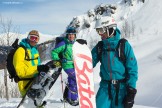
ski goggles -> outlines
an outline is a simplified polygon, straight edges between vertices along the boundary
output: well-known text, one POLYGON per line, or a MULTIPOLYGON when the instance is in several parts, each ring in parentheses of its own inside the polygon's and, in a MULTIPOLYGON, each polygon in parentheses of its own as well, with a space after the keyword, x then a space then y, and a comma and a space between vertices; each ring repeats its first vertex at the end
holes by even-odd
POLYGON ((35 35, 29 35, 28 38, 30 41, 37 42, 39 41, 39 37, 35 35))
POLYGON ((100 34, 104 34, 106 31, 106 27, 102 28, 96 28, 97 33, 100 34))
POLYGON ((114 24, 104 27, 100 28, 96 28, 97 33, 99 34, 103 34, 108 30, 111 28, 115 28, 113 29, 115 30, 117 26, 116 24, 114 24))

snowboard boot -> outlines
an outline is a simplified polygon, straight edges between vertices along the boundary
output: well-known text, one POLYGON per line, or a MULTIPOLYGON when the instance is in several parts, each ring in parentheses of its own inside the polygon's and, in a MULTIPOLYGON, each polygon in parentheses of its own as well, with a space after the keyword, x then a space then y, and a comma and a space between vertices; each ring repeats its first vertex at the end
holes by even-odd
POLYGON ((79 104, 79 100, 78 99, 76 100, 67 99, 67 101, 70 105, 74 106, 78 106, 79 104))
POLYGON ((63 101, 68 103, 73 106, 75 106, 79 105, 79 100, 77 99, 78 100, 73 100, 68 98, 68 87, 66 85, 66 88, 65 88, 63 96, 64 100, 63 101))

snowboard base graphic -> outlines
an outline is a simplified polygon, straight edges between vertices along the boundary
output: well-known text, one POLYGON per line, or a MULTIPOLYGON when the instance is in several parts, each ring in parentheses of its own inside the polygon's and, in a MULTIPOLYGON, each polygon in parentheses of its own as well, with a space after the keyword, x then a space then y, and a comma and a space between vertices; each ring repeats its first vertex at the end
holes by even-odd
POLYGON ((91 52, 87 45, 85 44, 80 44, 77 42, 75 42, 73 46, 73 53, 74 63, 76 75, 77 85, 79 100, 79 104, 80 108, 96 108, 95 99, 94 85, 93 74, 92 57, 91 52))

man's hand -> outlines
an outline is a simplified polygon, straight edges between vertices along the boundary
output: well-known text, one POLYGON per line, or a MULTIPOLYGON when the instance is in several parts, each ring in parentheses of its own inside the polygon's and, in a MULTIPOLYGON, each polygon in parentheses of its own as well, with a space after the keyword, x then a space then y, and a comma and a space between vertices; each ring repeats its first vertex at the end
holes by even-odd
POLYGON ((77 39, 76 41, 81 44, 86 44, 87 46, 87 41, 83 39, 77 39))
POLYGON ((132 108, 134 103, 134 99, 137 91, 136 89, 129 86, 128 88, 127 86, 127 94, 124 100, 124 108, 132 108))
POLYGON ((55 67, 61 67, 61 62, 59 61, 55 61, 53 62, 55 67))
POLYGON ((49 70, 49 66, 45 65, 38 65, 37 68, 38 72, 46 72, 46 74, 49 70))

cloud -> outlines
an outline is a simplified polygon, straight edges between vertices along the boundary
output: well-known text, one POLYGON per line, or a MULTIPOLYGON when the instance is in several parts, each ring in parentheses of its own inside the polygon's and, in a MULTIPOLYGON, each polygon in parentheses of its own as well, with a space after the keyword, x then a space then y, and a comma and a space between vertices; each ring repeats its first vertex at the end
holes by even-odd
MULTIPOLYGON (((102 4, 97 1, 93 0, 27 0, 29 1, 23 0, 18 0, 24 2, 23 3, 22 5, 14 5, 3 7, 2 12, 0 9, 0 13, 6 17, 11 18, 15 24, 19 25, 22 30, 22 32, 25 32, 31 28, 35 27, 41 30, 42 32, 52 34, 58 33, 62 33, 70 22, 74 16, 77 16, 82 14, 86 12, 90 9, 95 7, 98 4, 102 4)), ((107 2, 105 0, 103 1, 107 2)))

